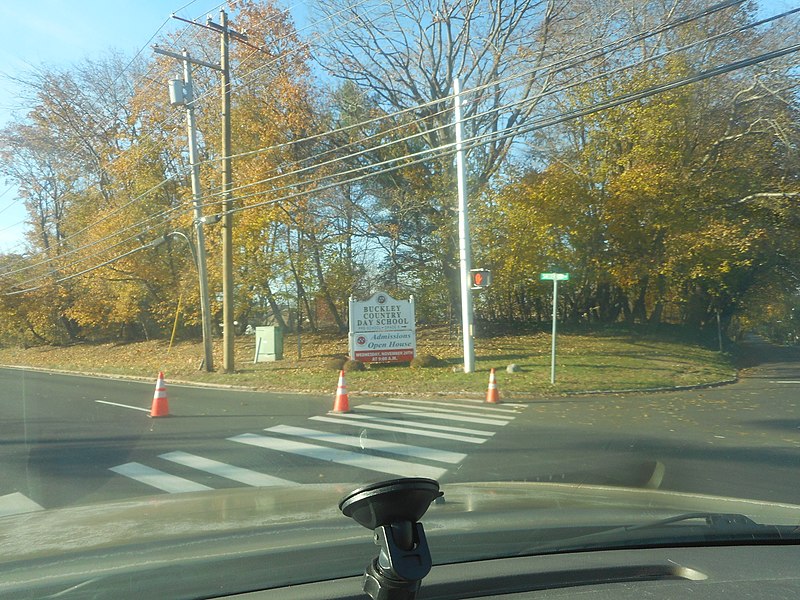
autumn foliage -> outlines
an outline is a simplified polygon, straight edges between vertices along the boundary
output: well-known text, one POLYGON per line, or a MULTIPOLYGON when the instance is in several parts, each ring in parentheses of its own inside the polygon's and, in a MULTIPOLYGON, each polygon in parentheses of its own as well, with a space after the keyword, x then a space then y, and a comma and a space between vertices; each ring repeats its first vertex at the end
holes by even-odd
MULTIPOLYGON (((572 274, 561 294, 560 317, 571 322, 677 323, 697 330, 719 319, 730 332, 762 322, 793 318, 800 273, 800 109, 795 54, 726 70, 722 68, 797 43, 797 18, 751 27, 758 17, 745 5, 710 9, 712 2, 678 1, 668 15, 658 2, 591 0, 538 3, 509 0, 497 3, 497 18, 488 19, 485 0, 458 2, 444 14, 427 1, 412 11, 406 3, 360 3, 344 13, 341 0, 324 0, 314 27, 297 27, 288 11, 271 0, 240 0, 229 3, 231 25, 248 36, 231 42, 236 318, 241 327, 275 322, 287 328, 347 327, 347 299, 383 289, 398 297, 414 294, 421 323, 457 323, 459 313, 452 77, 462 76, 473 265, 493 270, 493 286, 474 297, 477 318, 492 322, 535 323, 549 319, 550 288, 538 281, 539 272, 559 270, 572 274)), ((178 60, 146 52, 134 58, 112 53, 65 69, 45 66, 32 70, 22 82, 30 101, 26 113, 0 131, 0 171, 16 188, 29 216, 26 248, 0 257, 0 340, 6 343, 60 343, 82 340, 150 339, 168 336, 177 317, 179 335, 188 338, 200 335, 200 303, 184 109, 170 106, 164 81, 183 77, 178 60)), ((221 314, 221 211, 219 73, 195 66, 193 77, 213 324, 221 314)), ((211 63, 219 62, 219 34, 197 27, 165 37, 158 44, 211 63)))

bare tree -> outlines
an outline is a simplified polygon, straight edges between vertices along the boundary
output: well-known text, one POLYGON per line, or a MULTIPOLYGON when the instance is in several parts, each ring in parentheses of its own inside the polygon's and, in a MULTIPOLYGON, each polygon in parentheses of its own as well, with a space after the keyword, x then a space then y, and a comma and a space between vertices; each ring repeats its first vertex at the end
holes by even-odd
MULTIPOLYGON (((331 29, 320 36, 322 49, 317 58, 332 75, 352 82, 365 91, 388 113, 403 113, 394 121, 407 125, 403 132, 395 132, 395 141, 405 137, 405 153, 430 151, 433 156, 454 142, 452 86, 454 77, 462 81, 465 138, 469 147, 468 160, 471 196, 477 196, 503 165, 515 139, 514 132, 530 119, 551 83, 550 70, 542 68, 553 59, 548 52, 551 29, 562 9, 555 0, 436 0, 379 2, 371 0, 351 6, 344 0, 319 0, 319 8, 331 29)), ((422 219, 421 229, 430 233, 421 239, 405 239, 411 256, 434 250, 438 273, 444 273, 452 306, 459 304, 455 220, 452 212, 456 196, 451 151, 444 158, 432 159, 406 177, 402 172, 389 173, 382 184, 388 217, 398 222, 410 223, 408 215, 393 215, 393 198, 414 197, 421 206, 416 217, 422 219)))

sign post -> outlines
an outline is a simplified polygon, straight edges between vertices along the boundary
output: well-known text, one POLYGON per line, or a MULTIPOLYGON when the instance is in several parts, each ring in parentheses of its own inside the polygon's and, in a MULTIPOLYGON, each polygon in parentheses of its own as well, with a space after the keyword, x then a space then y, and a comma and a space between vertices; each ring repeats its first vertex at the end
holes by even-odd
POLYGON ((540 280, 553 280, 553 298, 552 321, 551 361, 551 366, 550 383, 555 385, 556 359, 556 345, 557 323, 557 303, 558 281, 565 281, 569 279, 569 273, 540 273, 540 280))

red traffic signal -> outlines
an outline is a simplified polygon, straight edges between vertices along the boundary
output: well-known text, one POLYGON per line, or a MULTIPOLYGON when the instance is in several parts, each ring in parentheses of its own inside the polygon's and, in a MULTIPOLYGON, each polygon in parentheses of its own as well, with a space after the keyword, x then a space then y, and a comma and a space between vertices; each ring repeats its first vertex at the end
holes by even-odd
POLYGON ((483 289, 487 287, 491 284, 491 271, 484 269, 472 269, 470 272, 472 289, 483 289))

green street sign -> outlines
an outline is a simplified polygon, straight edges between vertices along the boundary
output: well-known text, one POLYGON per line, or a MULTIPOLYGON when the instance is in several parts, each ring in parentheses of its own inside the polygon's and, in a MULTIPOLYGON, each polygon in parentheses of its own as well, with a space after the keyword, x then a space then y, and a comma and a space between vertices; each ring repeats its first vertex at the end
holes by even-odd
POLYGON ((569 273, 540 273, 540 280, 552 280, 563 281, 569 279, 569 273))

